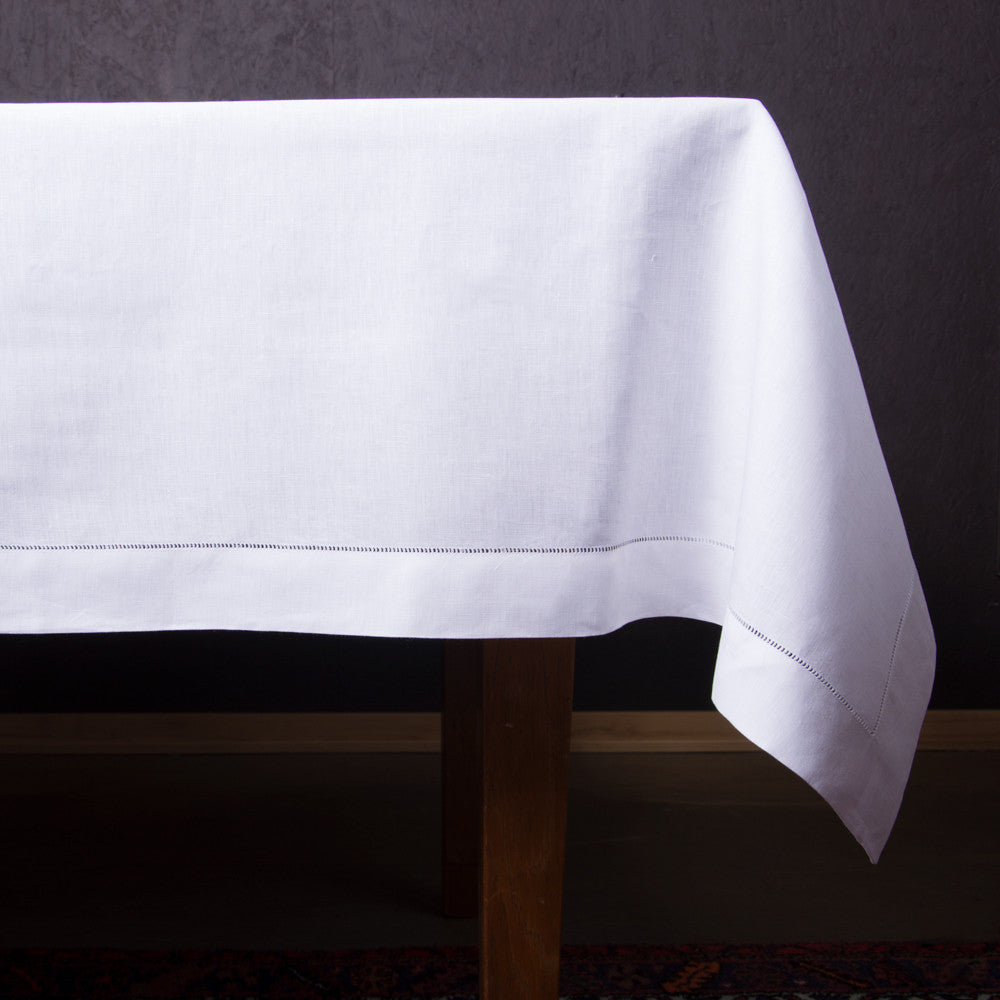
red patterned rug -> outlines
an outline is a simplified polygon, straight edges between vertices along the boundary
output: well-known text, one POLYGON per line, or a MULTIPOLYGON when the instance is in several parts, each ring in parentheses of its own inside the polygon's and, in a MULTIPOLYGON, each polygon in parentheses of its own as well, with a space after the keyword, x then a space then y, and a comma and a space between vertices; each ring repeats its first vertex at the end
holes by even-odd
MULTIPOLYGON (((468 948, 414 948, 323 952, 44 950, 0 950, 0 1000, 343 1000, 463 1000, 477 996, 476 951, 468 948)), ((643 947, 639 946, 567 947, 563 951, 561 994, 567 1000, 647 1000, 651 998, 788 998, 792 1000, 940 999, 945 1000, 993 1000, 1000 997, 1000 946, 993 944, 889 944, 643 947)))

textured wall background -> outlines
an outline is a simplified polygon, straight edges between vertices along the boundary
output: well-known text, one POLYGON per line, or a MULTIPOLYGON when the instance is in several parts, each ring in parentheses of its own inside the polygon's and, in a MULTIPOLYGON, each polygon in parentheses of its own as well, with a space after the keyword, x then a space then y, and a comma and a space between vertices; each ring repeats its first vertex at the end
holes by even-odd
MULTIPOLYGON (((1000 13, 995 0, 913 0, 899 4, 873 0, 507 0, 0 0, 0 101, 116 101, 463 95, 717 95, 758 97, 767 105, 785 137, 814 209, 940 640, 935 706, 1000 708, 1000 559, 997 524, 1000 489, 1000 13)), ((195 708, 429 708, 437 702, 436 643, 211 634, 203 635, 0 638, 0 709, 195 708)), ((694 623, 646 622, 580 645, 577 688, 580 708, 706 707, 717 634, 713 627, 694 623)))

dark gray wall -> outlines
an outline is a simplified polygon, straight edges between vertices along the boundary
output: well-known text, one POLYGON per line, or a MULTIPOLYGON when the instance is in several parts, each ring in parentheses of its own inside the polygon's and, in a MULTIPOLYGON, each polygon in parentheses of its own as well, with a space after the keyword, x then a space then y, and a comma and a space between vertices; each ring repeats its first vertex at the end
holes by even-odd
MULTIPOLYGON (((1000 256, 998 160, 1000 125, 1000 9, 995 0, 641 0, 500 2, 439 0, 0 0, 0 101, 117 101, 441 95, 723 95, 760 97, 782 130, 809 196, 852 337, 940 640, 937 707, 1000 707, 1000 588, 998 542, 1000 407, 1000 256)), ((0 639, 0 708, 428 708, 436 703, 436 643, 204 635, 0 639)), ((704 707, 718 630, 694 623, 643 622, 615 636, 581 642, 577 687, 581 708, 704 707)))

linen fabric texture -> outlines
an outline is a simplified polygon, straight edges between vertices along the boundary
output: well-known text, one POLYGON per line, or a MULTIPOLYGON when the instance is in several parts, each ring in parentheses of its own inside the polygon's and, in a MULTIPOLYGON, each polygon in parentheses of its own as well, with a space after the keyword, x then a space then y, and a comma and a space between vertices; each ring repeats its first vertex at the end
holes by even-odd
POLYGON ((0 626, 10 633, 224 628, 440 638, 593 635, 647 616, 685 616, 722 624, 713 699, 739 730, 813 784, 875 860, 895 818, 931 689, 935 650, 930 622, 843 319, 805 197, 778 131, 759 102, 728 99, 403 100, 4 106, 0 108, 0 626))

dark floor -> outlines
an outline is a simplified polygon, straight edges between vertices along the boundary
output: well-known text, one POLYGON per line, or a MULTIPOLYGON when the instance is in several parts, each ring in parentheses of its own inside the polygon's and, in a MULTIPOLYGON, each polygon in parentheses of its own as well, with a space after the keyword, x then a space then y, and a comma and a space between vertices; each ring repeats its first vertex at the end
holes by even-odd
MULTIPOLYGON (((328 949, 358 946, 475 943, 475 923, 439 918, 439 759, 426 754, 372 755, 0 757, 0 946, 222 947, 328 949)), ((795 778, 762 754, 576 754, 572 767, 563 937, 573 943, 753 942, 831 940, 1000 940, 1000 752, 919 754, 896 829, 879 865, 874 867, 828 808, 795 778)))

